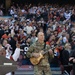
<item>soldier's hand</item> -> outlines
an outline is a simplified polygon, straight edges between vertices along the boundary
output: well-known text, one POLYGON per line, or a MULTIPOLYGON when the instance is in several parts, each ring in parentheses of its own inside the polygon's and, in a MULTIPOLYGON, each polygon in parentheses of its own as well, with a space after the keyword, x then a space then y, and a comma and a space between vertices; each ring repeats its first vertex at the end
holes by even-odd
POLYGON ((51 56, 51 58, 54 58, 54 55, 52 50, 50 48, 49 53, 51 56))
POLYGON ((53 52, 50 48, 49 52, 52 56, 53 54, 53 52))
POLYGON ((43 49, 42 51, 41 49, 40 53, 44 53, 43 49))
POLYGON ((39 53, 33 53, 32 56, 37 57, 41 56, 40 55, 39 53))

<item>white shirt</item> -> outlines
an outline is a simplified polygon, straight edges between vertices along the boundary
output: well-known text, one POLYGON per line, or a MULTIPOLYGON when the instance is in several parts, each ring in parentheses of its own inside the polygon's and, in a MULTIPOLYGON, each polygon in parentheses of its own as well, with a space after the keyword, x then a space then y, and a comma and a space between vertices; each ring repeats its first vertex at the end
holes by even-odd
POLYGON ((32 26, 26 26, 27 35, 28 34, 30 34, 33 29, 32 26))
MULTIPOLYGON (((16 49, 13 55, 12 56, 15 62, 16 61, 17 61, 20 55, 20 48, 16 48, 16 49)), ((7 75, 13 75, 10 73, 12 72, 5 74, 7 75)))
POLYGON ((16 48, 16 49, 13 55, 12 56, 15 62, 16 61, 17 61, 20 55, 20 48, 16 48))
POLYGON ((14 14, 14 10, 11 9, 10 12, 11 16, 12 15, 14 14))
POLYGON ((64 13, 64 15, 67 21, 68 20, 69 20, 71 16, 71 13, 64 13))

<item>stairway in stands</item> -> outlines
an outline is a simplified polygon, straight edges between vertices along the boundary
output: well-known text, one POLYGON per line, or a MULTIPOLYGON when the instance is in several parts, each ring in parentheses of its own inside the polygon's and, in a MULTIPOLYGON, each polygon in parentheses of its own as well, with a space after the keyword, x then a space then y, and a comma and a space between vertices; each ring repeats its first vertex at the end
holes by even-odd
MULTIPOLYGON (((15 71, 15 75, 34 75, 33 66, 29 65, 24 65, 26 66, 17 67, 19 68, 15 71)), ((51 67, 52 75, 61 75, 61 72, 59 67, 51 67)))

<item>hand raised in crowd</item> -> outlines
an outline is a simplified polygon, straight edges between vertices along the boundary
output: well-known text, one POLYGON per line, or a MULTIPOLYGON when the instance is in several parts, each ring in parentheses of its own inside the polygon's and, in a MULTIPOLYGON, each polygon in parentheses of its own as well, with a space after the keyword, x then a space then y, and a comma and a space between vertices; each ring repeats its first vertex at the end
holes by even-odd
POLYGON ((69 60, 69 61, 73 61, 71 62, 75 63, 75 58, 74 57, 70 57, 69 60))
POLYGON ((18 42, 16 45, 17 48, 20 48, 20 44, 18 42))
POLYGON ((73 59, 73 63, 75 63, 75 59, 73 59))

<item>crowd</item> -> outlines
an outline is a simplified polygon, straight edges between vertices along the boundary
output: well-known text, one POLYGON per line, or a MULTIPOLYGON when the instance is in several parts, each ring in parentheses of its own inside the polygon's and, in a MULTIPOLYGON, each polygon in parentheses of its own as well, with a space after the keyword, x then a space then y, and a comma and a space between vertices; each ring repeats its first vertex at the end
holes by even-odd
MULTIPOLYGON (((16 47, 16 43, 19 43, 20 45, 20 57, 18 59, 19 63, 17 64, 22 65, 31 65, 31 63, 29 59, 28 57, 27 59, 26 53, 28 50, 28 49, 30 46, 31 45, 38 40, 37 36, 38 32, 44 32, 45 36, 45 40, 46 44, 48 44, 54 52, 54 57, 53 59, 49 59, 49 61, 52 67, 54 66, 56 67, 60 66, 62 70, 63 73, 63 70, 62 65, 68 65, 70 64, 69 60, 70 54, 74 49, 75 51, 75 6, 71 5, 64 5, 64 8, 63 5, 59 6, 60 5, 47 4, 39 5, 41 4, 35 5, 30 4, 28 5, 21 5, 15 4, 14 6, 14 4, 12 5, 11 6, 8 11, 8 15, 12 17, 4 20, 0 20, 0 39, 1 43, 6 50, 7 54, 6 52, 6 57, 8 57, 14 54, 16 47)), ((3 13, 2 10, 0 8, 0 14, 2 17, 3 13)))

